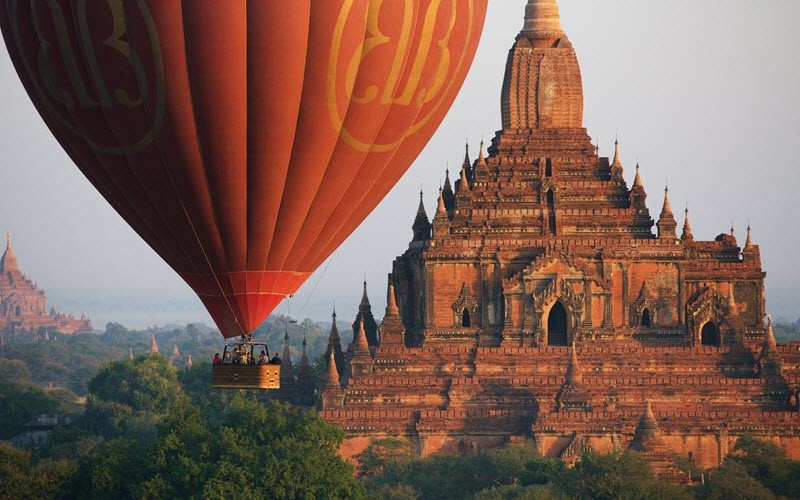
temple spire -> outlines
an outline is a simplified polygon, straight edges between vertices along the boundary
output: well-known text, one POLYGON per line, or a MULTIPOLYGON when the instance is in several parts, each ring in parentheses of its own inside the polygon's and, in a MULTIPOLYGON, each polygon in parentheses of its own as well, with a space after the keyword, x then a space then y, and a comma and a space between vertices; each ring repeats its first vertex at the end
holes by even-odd
POLYGON ((446 218, 446 207, 444 201, 443 190, 444 189, 440 188, 439 193, 437 208, 435 219, 436 217, 445 216, 446 218))
POLYGON ((129 352, 128 359, 131 361, 135 360, 134 359, 134 355, 130 346, 129 348, 129 352))
POLYGON ((431 236, 431 225, 424 206, 423 197, 423 191, 420 189, 420 199, 417 213, 413 225, 412 223, 413 241, 422 241, 429 240, 431 236))
POLYGON ((646 400, 645 410, 640 419, 637 425, 633 441, 636 442, 643 443, 648 440, 660 436, 661 432, 660 428, 653 412, 650 400, 646 400))
POLYGON ((612 167, 622 167, 620 151, 619 150, 619 144, 618 139, 615 139, 615 151, 613 160, 612 165, 612 167))
POLYGON ((484 140, 482 139, 480 143, 478 162, 480 164, 485 165, 486 163, 486 157, 485 153, 484 140))
POLYGON ((472 163, 469 156, 469 145, 468 141, 465 145, 465 155, 464 162, 463 164, 465 168, 470 168, 472 163))
POLYGON ((369 346, 364 326, 364 322, 363 317, 359 323, 358 331, 354 340, 354 354, 358 356, 358 353, 369 353, 369 346))
POLYGON ((578 361, 576 345, 574 339, 570 349, 570 359, 566 374, 566 383, 570 385, 578 385, 582 383, 583 376, 583 372, 578 361))
POLYGON ((387 300, 386 313, 387 316, 392 315, 399 315, 399 309, 396 300, 394 284, 390 278, 387 300))
POLYGON ((363 284, 363 291, 361 300, 360 305, 363 306, 368 306, 371 304, 370 303, 367 292, 367 283, 366 279, 364 279, 363 284))
POLYGON ((525 23, 522 31, 525 33, 550 34, 558 35, 564 33, 560 23, 560 14, 558 5, 556 0, 529 0, 525 12, 525 23))
POLYGON ((333 388, 337 389, 341 387, 339 372, 337 368, 334 351, 331 349, 328 355, 326 371, 323 378, 323 389, 329 389, 333 388))
POLYGON ((768 315, 768 325, 763 346, 764 351, 772 351, 777 349, 777 343, 774 334, 773 325, 771 315, 768 315))
POLYGON ((467 176, 466 167, 461 169, 459 183, 457 190, 459 193, 463 191, 469 192, 470 190, 468 181, 467 176))
POLYGON ((734 285, 731 281, 728 285, 728 303, 727 301, 728 313, 732 316, 738 315, 738 310, 735 299, 734 294, 734 285))
POLYGON ((11 241, 11 234, 9 231, 7 234, 7 245, 2 257, 0 260, 0 273, 4 273, 13 270, 17 270, 18 268, 17 260, 12 248, 11 241))
POLYGON ((751 228, 750 223, 748 223, 747 230, 747 236, 745 246, 746 249, 749 249, 753 247, 752 237, 751 232, 751 228))
POLYGON ((425 211, 424 202, 424 198, 423 200, 424 194, 422 188, 419 193, 419 198, 420 198, 417 212, 418 216, 421 214, 425 216, 427 219, 426 209, 425 211))
POLYGON ((681 239, 685 241, 693 241, 694 239, 690 222, 689 215, 688 204, 685 210, 685 217, 682 236, 681 235, 681 239))
POLYGON ((159 353, 159 349, 155 339, 154 334, 150 336, 152 337, 151 338, 149 350, 150 353, 153 354, 159 353))
POLYGON ((636 168, 636 172, 633 184, 634 187, 643 188, 643 183, 641 177, 640 170, 640 166, 638 162, 637 161, 636 168))
POLYGON ((664 201, 659 220, 657 223, 658 231, 658 238, 675 238, 676 236, 677 222, 675 221, 669 199, 669 189, 667 186, 665 189, 664 201))

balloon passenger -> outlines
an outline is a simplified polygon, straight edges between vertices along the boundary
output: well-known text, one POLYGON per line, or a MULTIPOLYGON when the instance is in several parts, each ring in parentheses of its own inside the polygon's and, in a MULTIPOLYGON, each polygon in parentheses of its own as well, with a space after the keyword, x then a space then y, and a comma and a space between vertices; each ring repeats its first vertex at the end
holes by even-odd
POLYGON ((281 360, 277 351, 274 356, 270 361, 270 364, 275 365, 281 365, 281 360))
POLYGON ((220 357, 220 353, 215 353, 214 357, 212 360, 212 365, 217 365, 222 364, 222 358, 220 357))

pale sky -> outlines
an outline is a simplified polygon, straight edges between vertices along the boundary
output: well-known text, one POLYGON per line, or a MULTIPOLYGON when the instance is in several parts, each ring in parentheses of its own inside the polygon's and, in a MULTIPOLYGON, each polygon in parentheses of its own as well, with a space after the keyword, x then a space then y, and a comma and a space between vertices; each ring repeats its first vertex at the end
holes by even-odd
MULTIPOLYGON (((800 314, 800 267, 795 260, 800 243, 798 216, 800 212, 800 157, 794 150, 800 138, 800 38, 796 29, 800 2, 789 0, 560 0, 563 27, 577 50, 583 73, 585 100, 585 125, 605 156, 612 155, 615 134, 619 134, 626 179, 631 183, 637 156, 640 160, 651 213, 658 216, 667 180, 674 211, 689 203, 695 238, 707 240, 729 230, 732 220, 742 245, 749 219, 767 271, 767 309, 775 316, 796 319, 800 314)), ((96 193, 50 135, 28 99, 2 45, 0 63, 0 232, 11 231, 21 268, 47 291, 49 304, 64 312, 87 313, 98 329, 113 320, 134 328, 169 322, 211 321, 194 294, 96 193)), ((290 303, 277 310, 315 319, 328 319, 334 299, 341 320, 354 316, 361 293, 361 282, 366 275, 373 307, 378 319, 384 314, 386 277, 394 258, 407 249, 421 185, 430 216, 447 161, 456 170, 462 161, 464 142, 468 138, 475 152, 482 135, 490 139, 500 125, 500 91, 507 52, 522 25, 525 0, 490 0, 484 35, 471 72, 453 108, 426 149, 386 199, 335 254, 327 272, 314 275, 290 303)))

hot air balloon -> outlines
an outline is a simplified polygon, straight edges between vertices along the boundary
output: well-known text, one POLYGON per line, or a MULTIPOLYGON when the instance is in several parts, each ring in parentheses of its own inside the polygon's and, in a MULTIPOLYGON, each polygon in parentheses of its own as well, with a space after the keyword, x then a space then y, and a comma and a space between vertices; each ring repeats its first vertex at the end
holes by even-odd
POLYGON ((488 0, 190 0, 1 0, 0 27, 17 72, 40 115, 77 166, 119 214, 198 294, 225 338, 249 334, 341 244, 384 197, 425 146, 448 111, 468 72, 481 34, 488 0))

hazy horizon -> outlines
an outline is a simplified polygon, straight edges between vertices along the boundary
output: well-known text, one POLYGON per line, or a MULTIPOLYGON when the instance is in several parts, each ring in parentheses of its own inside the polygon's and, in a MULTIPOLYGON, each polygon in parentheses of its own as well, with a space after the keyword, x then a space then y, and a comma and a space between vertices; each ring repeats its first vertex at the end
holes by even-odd
MULTIPOLYGON (((585 98, 585 125, 605 156, 613 155, 613 140, 618 133, 626 179, 630 186, 638 156, 652 216, 660 213, 665 183, 669 182, 671 202, 681 225, 683 207, 688 202, 695 238, 709 241, 734 226, 741 245, 751 221, 754 241, 759 244, 767 279, 767 311, 793 321, 800 316, 800 267, 792 261, 800 240, 794 216, 800 211, 800 200, 793 191, 800 185, 800 159, 794 154, 800 131, 800 62, 793 52, 799 41, 793 24, 800 16, 800 1, 776 0, 756 3, 743 0, 682 0, 639 2, 631 0, 560 0, 562 23, 576 49, 582 68, 585 98)), ((4 45, 0 51, 0 101, 5 117, 0 123, 0 232, 11 231, 21 269, 47 292, 48 306, 77 316, 87 312, 97 329, 114 320, 130 327, 197 321, 214 324, 194 294, 172 270, 127 226, 77 170, 44 125, 21 86, 4 45)), ((489 140, 500 127, 500 92, 507 52, 522 25, 525 0, 490 0, 489 14, 473 68, 448 117, 423 153, 383 202, 335 254, 323 277, 324 264, 289 304, 285 303, 275 311, 320 320, 328 320, 334 299, 341 320, 355 316, 365 275, 376 319, 383 317, 386 281, 393 259, 407 248, 422 185, 430 216, 446 164, 456 171, 463 159, 465 138, 470 141, 473 159, 482 136, 489 140)))

